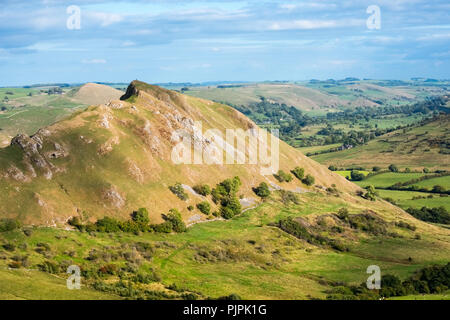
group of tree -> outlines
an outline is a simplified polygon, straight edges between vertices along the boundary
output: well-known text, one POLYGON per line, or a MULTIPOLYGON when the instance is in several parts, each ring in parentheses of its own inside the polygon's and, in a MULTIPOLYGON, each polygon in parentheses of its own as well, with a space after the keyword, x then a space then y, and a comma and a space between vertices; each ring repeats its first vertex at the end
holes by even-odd
POLYGON ((105 217, 96 221, 95 223, 88 223, 84 224, 79 217, 73 217, 68 223, 81 231, 90 232, 103 232, 107 233, 120 232, 138 233, 139 232, 156 232, 167 233, 176 232, 178 233, 186 231, 186 226, 182 219, 180 212, 176 209, 172 209, 166 214, 161 215, 165 222, 158 224, 150 224, 149 214, 146 208, 141 208, 131 214, 131 219, 123 221, 110 217, 105 217))
POLYGON ((237 175, 232 179, 227 179, 221 182, 213 189, 211 193, 213 202, 220 205, 220 215, 226 219, 230 219, 235 216, 242 212, 242 207, 237 196, 239 189, 242 184, 240 179, 237 175))

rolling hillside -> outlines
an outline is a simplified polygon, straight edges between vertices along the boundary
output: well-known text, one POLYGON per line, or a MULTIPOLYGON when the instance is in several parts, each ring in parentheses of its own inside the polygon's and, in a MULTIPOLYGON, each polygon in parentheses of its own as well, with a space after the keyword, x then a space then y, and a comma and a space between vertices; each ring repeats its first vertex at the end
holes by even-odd
POLYGON ((377 264, 384 274, 393 274, 404 280, 419 269, 436 263, 441 265, 449 261, 450 233, 448 229, 417 220, 398 207, 378 198, 371 201, 362 196, 362 189, 280 141, 280 168, 287 172, 298 166, 316 179, 310 187, 298 179, 281 182, 272 175, 261 176, 261 165, 248 164, 236 165, 174 164, 171 155, 181 136, 191 137, 201 151, 212 157, 220 148, 219 135, 207 138, 200 136, 194 127, 200 120, 204 129, 256 128, 255 124, 240 113, 228 106, 184 95, 134 80, 124 96, 105 105, 92 106, 48 127, 41 129, 34 136, 17 135, 10 146, 0 150, 0 217, 17 218, 25 227, 7 228, 10 224, 0 225, 6 231, 0 232, 0 272, 6 280, 0 283, 0 297, 36 299, 76 299, 84 292, 89 299, 115 298, 138 299, 214 299, 231 296, 246 299, 330 299, 357 298, 350 293, 347 297, 337 293, 349 290, 349 285, 358 285, 367 279, 366 266, 377 264), (180 211, 188 227, 184 232, 133 232, 105 230, 76 230, 67 224, 68 219, 75 216, 87 224, 105 216, 129 221, 131 212, 141 207, 149 208, 150 223, 162 222, 161 214, 174 207, 180 211), (244 211, 230 219, 203 214, 193 207, 201 201, 209 201, 210 197, 197 195, 190 187, 200 183, 212 186, 238 175, 242 183, 238 195, 244 211), (82 291, 62 291, 67 267, 74 263, 83 270, 82 291), (253 190, 261 181, 270 184, 270 195, 262 200, 253 190), (181 183, 189 197, 183 201, 168 189, 177 182, 181 183), (19 279, 24 273, 35 281, 32 286, 19 279), (40 271, 26 271, 29 266, 40 271))
POLYGON ((379 166, 387 168, 392 163, 402 167, 407 167, 420 169, 424 167, 432 169, 450 169, 450 157, 449 153, 450 139, 450 116, 444 115, 434 121, 408 129, 397 130, 379 137, 370 141, 365 145, 342 151, 320 154, 311 158, 325 165, 335 165, 339 167, 349 167, 354 166, 370 168, 373 166, 379 166))
MULTIPOLYGON (((152 218, 159 222, 161 213, 175 207, 188 219, 190 214, 186 209, 187 205, 196 203, 201 198, 194 194, 187 202, 181 201, 167 189, 179 181, 188 186, 206 182, 212 185, 230 177, 239 176, 243 183, 243 196, 252 196, 251 188, 268 179, 271 183, 276 184, 274 177, 261 177, 259 165, 176 165, 171 162, 172 148, 177 144, 172 134, 176 129, 183 129, 193 135, 194 121, 201 121, 205 130, 211 128, 221 130, 239 128, 243 129, 256 128, 255 124, 234 109, 224 105, 179 94, 175 92, 138 82, 133 82, 124 97, 125 101, 115 100, 106 105, 93 106, 51 126, 40 130, 31 137, 22 134, 15 137, 9 147, 0 150, 0 168, 3 177, 0 182, 3 191, 0 211, 3 216, 19 218, 28 223, 51 225, 64 224, 71 216, 80 215, 89 218, 101 217, 106 214, 125 218, 135 209, 141 207, 153 208, 152 218)), ((335 183, 342 191, 355 192, 358 187, 306 157, 280 140, 280 168, 288 172, 299 165, 315 177, 317 185, 328 187, 335 183)), ((292 182, 289 189, 306 188, 300 183, 292 182)), ((209 142, 204 137, 197 141, 205 148, 209 142)))

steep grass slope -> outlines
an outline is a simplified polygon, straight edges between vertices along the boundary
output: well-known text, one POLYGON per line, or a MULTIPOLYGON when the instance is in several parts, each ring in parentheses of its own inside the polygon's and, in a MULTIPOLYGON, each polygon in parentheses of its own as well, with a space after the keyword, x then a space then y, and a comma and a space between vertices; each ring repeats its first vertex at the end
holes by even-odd
MULTIPOLYGON (((15 217, 32 224, 62 225, 72 216, 81 215, 86 219, 94 220, 105 215, 127 218, 132 211, 140 207, 151 208, 153 222, 161 221, 161 214, 172 208, 178 208, 187 220, 192 214, 185 208, 202 200, 200 196, 191 193, 188 201, 182 201, 169 191, 168 187, 178 182, 191 186, 201 183, 215 184, 227 178, 239 176, 243 183, 240 194, 244 197, 255 197, 251 188, 263 181, 270 181, 276 189, 274 176, 261 176, 262 164, 176 164, 171 160, 172 150, 179 142, 181 136, 172 134, 182 128, 207 155, 220 150, 219 139, 202 137, 194 132, 196 121, 200 121, 204 130, 216 129, 224 135, 226 129, 256 129, 256 125, 236 110, 224 105, 184 95, 140 82, 134 81, 129 87, 123 101, 115 100, 105 105, 93 106, 51 126, 40 130, 33 136, 19 135, 14 138, 10 146, 0 150, 1 193, 0 198, 0 212, 2 217, 15 217)), ((279 141, 279 167, 287 172, 297 166, 304 167, 307 173, 313 175, 318 186, 329 187, 333 184, 343 192, 354 193, 358 187, 306 157, 298 151, 279 141)), ((301 192, 319 187, 307 187, 296 179, 282 187, 301 192)))

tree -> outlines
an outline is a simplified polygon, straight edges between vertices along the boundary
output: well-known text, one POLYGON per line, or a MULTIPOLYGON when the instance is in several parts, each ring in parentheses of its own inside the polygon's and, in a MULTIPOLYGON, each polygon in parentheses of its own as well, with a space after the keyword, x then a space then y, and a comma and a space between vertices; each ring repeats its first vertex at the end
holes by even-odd
POLYGON ((302 181, 305 185, 310 186, 314 184, 315 182, 315 178, 309 174, 303 179, 302 180, 302 181))
POLYGON ((335 165, 331 165, 327 168, 331 171, 338 171, 338 169, 335 165))
POLYGON ((292 177, 291 175, 287 173, 282 170, 279 170, 277 174, 274 174, 274 177, 280 182, 288 182, 292 181, 292 177))
POLYGON ((205 201, 201 202, 196 205, 199 210, 204 214, 209 215, 210 213, 211 207, 209 202, 205 201))
POLYGON ((143 225, 148 225, 150 221, 148 212, 146 208, 141 208, 132 213, 132 220, 138 224, 143 225))
POLYGON ((254 188, 253 189, 253 190, 257 196, 262 197, 260 198, 265 198, 269 197, 271 193, 268 186, 266 182, 261 182, 258 187, 254 188))
POLYGON ((381 167, 377 166, 374 166, 372 169, 372 171, 377 172, 381 170, 381 167))
POLYGON ((430 169, 428 168, 423 168, 423 173, 429 173, 430 171, 430 169))
POLYGON ((354 181, 360 181, 364 179, 365 177, 366 176, 362 173, 358 171, 354 170, 352 170, 351 173, 351 180, 354 181))
POLYGON ((178 233, 185 232, 186 230, 186 226, 182 219, 180 212, 176 209, 170 209, 168 214, 167 215, 163 215, 163 219, 168 223, 171 225, 173 231, 178 233))
POLYGON ((299 179, 300 180, 302 180, 304 178, 304 174, 305 172, 304 168, 297 167, 295 168, 291 171, 293 175, 299 179))
POLYGON ((444 187, 440 185, 434 185, 432 189, 432 192, 437 193, 445 193, 445 191, 446 191, 444 187))
POLYGON ((389 167, 389 170, 392 172, 398 172, 399 170, 397 166, 395 164, 391 164, 389 167))
POLYGON ((376 191, 373 185, 370 185, 366 187, 366 189, 367 191, 363 197, 368 200, 373 201, 377 200, 376 199, 376 191))
POLYGON ((201 184, 193 187, 193 190, 197 193, 203 196, 209 196, 207 195, 211 194, 211 189, 209 185, 205 184, 201 184))

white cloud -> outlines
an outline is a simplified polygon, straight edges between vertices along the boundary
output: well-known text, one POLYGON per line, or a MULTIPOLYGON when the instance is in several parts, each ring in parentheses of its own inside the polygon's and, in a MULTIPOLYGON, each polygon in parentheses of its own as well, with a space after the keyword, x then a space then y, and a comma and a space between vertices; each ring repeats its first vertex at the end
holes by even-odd
POLYGON ((302 30, 318 29, 329 28, 345 27, 354 26, 360 26, 365 24, 365 20, 359 19, 349 19, 347 20, 301 20, 285 21, 275 22, 268 26, 268 30, 297 30, 295 29, 302 30))
POLYGON ((104 59, 83 59, 81 62, 84 64, 105 64, 108 62, 104 59))
POLYGON ((89 18, 100 23, 101 26, 104 27, 123 21, 123 16, 119 14, 114 13, 96 12, 89 12, 88 14, 89 18))

